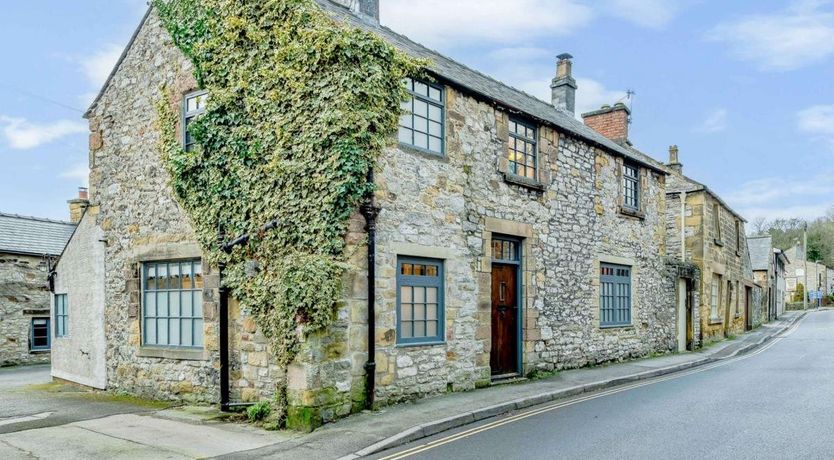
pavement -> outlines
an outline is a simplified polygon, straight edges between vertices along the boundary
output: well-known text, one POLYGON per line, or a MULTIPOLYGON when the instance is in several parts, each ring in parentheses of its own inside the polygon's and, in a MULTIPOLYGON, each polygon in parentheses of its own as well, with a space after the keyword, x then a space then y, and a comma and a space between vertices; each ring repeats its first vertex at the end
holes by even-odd
POLYGON ((0 370, 0 459, 32 458, 236 458, 348 459, 372 455, 464 427, 533 407, 719 362, 750 352, 789 328, 806 312, 787 312, 782 318, 735 339, 717 343, 702 350, 589 368, 563 371, 545 379, 524 381, 475 391, 450 394, 354 415, 307 434, 286 431, 269 432, 244 424, 219 421, 214 410, 209 408, 170 408, 151 402, 87 391, 75 386, 50 384, 49 367, 35 366, 0 370))
POLYGON ((562 400, 493 418, 448 431, 371 456, 388 460, 471 459, 497 458, 508 459, 702 459, 706 458, 759 459, 834 459, 834 445, 831 435, 834 430, 834 393, 830 390, 834 375, 834 311, 810 312, 802 321, 755 350, 685 371, 562 400))

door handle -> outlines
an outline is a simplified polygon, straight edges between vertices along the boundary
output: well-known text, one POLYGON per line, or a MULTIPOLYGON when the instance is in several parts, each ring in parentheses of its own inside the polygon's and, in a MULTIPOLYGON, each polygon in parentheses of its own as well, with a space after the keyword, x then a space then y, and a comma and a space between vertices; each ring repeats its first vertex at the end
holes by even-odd
POLYGON ((499 285, 499 301, 504 302, 506 299, 506 282, 502 281, 499 285))

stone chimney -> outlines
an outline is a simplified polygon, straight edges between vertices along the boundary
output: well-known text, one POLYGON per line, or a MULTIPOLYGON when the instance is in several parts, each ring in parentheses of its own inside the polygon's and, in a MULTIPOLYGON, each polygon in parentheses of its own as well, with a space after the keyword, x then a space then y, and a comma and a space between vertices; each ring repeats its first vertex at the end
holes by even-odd
POLYGON ((379 12, 379 0, 330 0, 335 3, 339 4, 350 9, 353 13, 362 18, 378 24, 380 19, 379 12))
POLYGON ((683 173, 682 172, 682 164, 679 160, 679 150, 677 145, 671 145, 669 148, 669 161, 667 165, 671 170, 679 174, 683 173))
POLYGON ((70 215, 70 221, 77 224, 81 219, 85 210, 89 204, 88 193, 88 189, 85 187, 79 187, 78 192, 78 196, 76 199, 68 200, 70 215))
POLYGON ((628 129, 630 113, 630 109, 622 102, 618 102, 613 106, 603 105, 600 109, 582 114, 583 121, 586 125, 608 138, 616 142, 624 142, 628 140, 628 129))
POLYGON ((575 94, 577 87, 576 81, 572 76, 572 56, 566 52, 557 56, 557 64, 556 75, 551 84, 552 96, 552 105, 557 108, 564 110, 572 114, 575 112, 575 94))

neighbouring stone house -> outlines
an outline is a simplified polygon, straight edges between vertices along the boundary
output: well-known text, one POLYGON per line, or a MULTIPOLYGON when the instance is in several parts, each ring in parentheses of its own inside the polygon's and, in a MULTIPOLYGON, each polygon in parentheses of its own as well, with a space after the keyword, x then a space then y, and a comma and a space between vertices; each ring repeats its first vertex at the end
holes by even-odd
POLYGON ((789 261, 784 252, 772 246, 772 239, 769 235, 748 237, 748 246, 751 259, 754 278, 757 284, 762 287, 764 303, 763 316, 754 320, 754 326, 775 319, 784 312, 785 284, 786 267, 789 261))
POLYGON ((50 265, 61 252, 76 226, 72 223, 54 220, 0 213, 0 366, 49 362, 54 329, 57 324, 50 315, 50 297, 47 282, 50 265))
POLYGON ((450 60, 378 24, 378 1, 349 2, 350 8, 325 0, 316 3, 335 19, 373 32, 410 55, 428 59, 433 82, 408 80, 411 113, 403 115, 399 134, 376 164, 374 207, 355 212, 346 238, 354 268, 346 277, 337 322, 322 334, 307 337, 300 355, 286 368, 276 365, 268 352, 268 343, 248 312, 232 301, 229 307, 229 367, 222 369, 217 267, 206 265, 188 217, 177 203, 158 152, 154 105, 162 98, 161 87, 174 88, 174 99, 186 122, 206 101, 193 79, 191 64, 177 48, 151 8, 87 114, 90 125, 90 205, 57 267, 55 296, 68 294, 69 325, 84 321, 84 334, 56 344, 62 358, 53 363, 53 374, 94 386, 157 398, 215 404, 220 398, 220 376, 228 370, 232 401, 249 402, 272 397, 285 385, 291 427, 309 429, 372 403, 378 406, 446 392, 474 389, 508 377, 628 359, 680 349, 681 310, 696 318, 700 294, 679 293, 679 279, 700 281, 699 266, 667 258, 666 172, 663 165, 634 149, 628 141, 628 109, 620 104, 583 115, 586 125, 574 118, 574 82, 569 55, 560 55, 548 104, 450 60), (368 267, 368 236, 375 242, 375 265, 368 267), (369 305, 375 312, 371 344, 368 340, 369 305), (375 274, 372 302, 368 301, 369 267, 375 274), (88 292, 83 305, 73 299, 73 292, 88 292), (74 365, 81 359, 89 361, 88 368, 74 365))
POLYGON ((786 265, 786 283, 785 300, 788 302, 803 302, 803 296, 799 291, 806 293, 809 291, 821 291, 824 297, 829 295, 833 292, 831 288, 832 284, 829 280, 829 268, 821 263, 807 260, 806 255, 800 242, 785 251, 785 253, 790 262, 786 265))
POLYGON ((700 342, 706 343, 741 332, 752 326, 757 295, 748 253, 743 217, 734 211, 715 193, 706 186, 684 175, 677 146, 670 146, 668 167, 671 175, 667 178, 667 229, 669 255, 680 260, 696 264, 700 270, 701 278, 698 288, 702 301, 700 305, 700 342))

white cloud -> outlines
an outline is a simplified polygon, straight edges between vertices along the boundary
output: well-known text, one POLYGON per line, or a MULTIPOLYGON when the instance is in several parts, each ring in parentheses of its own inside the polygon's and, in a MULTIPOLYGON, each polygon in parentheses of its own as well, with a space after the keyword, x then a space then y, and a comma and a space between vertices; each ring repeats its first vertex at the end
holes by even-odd
POLYGON ((727 110, 722 108, 712 110, 704 120, 704 121, 694 128, 694 132, 705 133, 713 133, 722 131, 726 129, 727 121, 727 110))
POLYGON ((748 181, 742 184, 737 190, 724 194, 729 203, 736 208, 743 216, 749 220, 761 217, 769 219, 798 217, 803 218, 814 218, 822 216, 834 203, 834 184, 828 179, 834 172, 830 171, 816 176, 791 178, 783 177, 773 177, 748 181))
POLYGON ((834 136, 834 104, 830 105, 818 105, 807 108, 798 112, 797 117, 798 128, 804 132, 821 135, 834 136))
POLYGON ((606 0, 603 4, 601 11, 611 15, 619 17, 640 26, 656 29, 662 28, 672 21, 684 6, 681 1, 665 0, 606 0))
POLYGON ((74 179, 79 181, 83 187, 88 187, 89 181, 89 169, 87 163, 79 163, 74 165, 68 169, 60 173, 58 177, 65 178, 74 179))
POLYGON ((834 54, 834 12, 828 7, 829 1, 806 0, 794 2, 787 10, 768 14, 750 15, 718 25, 707 34, 707 40, 726 43, 734 54, 745 60, 756 62, 760 68, 768 70, 790 70, 813 64, 824 60, 834 54))
POLYGON ((450 46, 455 44, 480 42, 521 43, 543 35, 566 35, 582 27, 592 20, 594 13, 591 8, 574 0, 515 0, 511 2, 504 0, 458 0, 451 2, 444 0, 425 0, 418 2, 411 0, 385 0, 380 3, 382 23, 393 29, 429 46, 450 46))
POLYGON ((87 124, 80 121, 63 119, 54 122, 41 124, 33 123, 23 118, 17 118, 0 115, 0 130, 7 144, 13 149, 18 149, 22 150, 34 148, 57 140, 69 135, 88 132, 87 124))
POLYGON ((123 47, 113 44, 108 44, 93 54, 80 59, 81 70, 91 85, 97 88, 102 86, 111 72, 123 51, 123 47))
POLYGON ((576 115, 598 109, 604 104, 612 105, 617 102, 624 102, 626 98, 626 90, 614 90, 606 88, 602 83, 588 78, 577 78, 576 107, 576 115))

